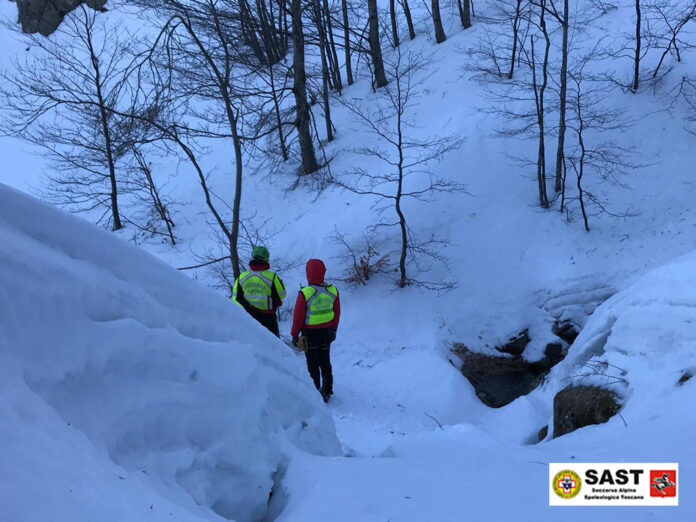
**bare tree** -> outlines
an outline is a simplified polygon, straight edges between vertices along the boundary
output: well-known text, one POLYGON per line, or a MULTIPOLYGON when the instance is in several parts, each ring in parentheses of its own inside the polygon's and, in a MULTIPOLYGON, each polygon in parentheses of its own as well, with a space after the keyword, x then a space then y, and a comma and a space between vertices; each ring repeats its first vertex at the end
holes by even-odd
POLYGON ((322 11, 319 0, 314 0, 314 19, 319 38, 318 45, 320 52, 322 76, 322 93, 327 139, 329 142, 333 141, 333 127, 331 117, 329 95, 329 70, 327 56, 327 39, 325 31, 325 27, 322 15, 322 11))
POLYGON ((114 231, 123 227, 120 206, 120 183, 125 181, 117 166, 121 156, 117 151, 123 136, 115 135, 117 122, 110 111, 126 96, 129 61, 129 42, 134 41, 120 29, 105 24, 93 11, 81 6, 66 18, 56 35, 49 39, 39 36, 29 36, 36 56, 14 65, 14 72, 3 71, 0 76, 6 81, 2 91, 6 118, 2 125, 4 133, 18 136, 41 148, 56 165, 56 174, 50 177, 49 194, 55 202, 80 212, 101 209, 110 216, 107 222, 114 231))
POLYGON ((325 27, 324 31, 329 36, 326 40, 327 52, 331 68, 335 88, 340 92, 343 89, 338 56, 336 40, 334 36, 333 25, 333 14, 329 6, 329 0, 323 0, 322 18, 325 27))
POLYGON ((512 46, 509 70, 507 76, 508 79, 512 79, 514 74, 514 70, 517 59, 517 53, 518 45, 520 40, 519 33, 522 11, 523 0, 515 0, 514 5, 514 15, 512 18, 512 46))
POLYGON ((557 10, 553 0, 550 0, 550 11, 562 27, 561 66, 559 74, 559 118, 555 173, 555 181, 554 188, 556 193, 560 192, 562 188, 562 171, 564 155, 564 147, 566 127, 566 108, 568 65, 569 41, 569 0, 563 0, 563 12, 561 13, 557 10))
POLYGON ((641 0, 635 0, 636 21, 635 24, 635 42, 634 65, 634 76, 632 86, 633 92, 637 92, 639 86, 641 51, 641 38, 642 34, 641 29, 642 29, 641 22, 642 15, 641 6, 641 0))
POLYGON ((576 141, 572 149, 565 158, 566 164, 575 173, 577 196, 568 198, 566 183, 567 168, 563 176, 562 197, 560 210, 568 215, 570 211, 569 204, 577 200, 585 229, 590 230, 589 217, 601 213, 617 217, 630 216, 628 212, 617 213, 609 210, 608 204, 593 192, 586 189, 584 184, 588 175, 592 174, 595 184, 604 182, 619 183, 618 177, 624 173, 642 167, 631 161, 632 150, 611 140, 611 134, 618 132, 624 133, 630 129, 631 123, 619 109, 611 107, 607 104, 608 92, 613 87, 601 78, 587 72, 587 67, 599 54, 595 48, 587 52, 569 71, 569 77, 572 83, 572 89, 569 94, 570 108, 568 128, 576 137, 576 141))
POLYGON ((440 11, 439 0, 431 0, 431 5, 432 17, 434 26, 436 42, 439 44, 446 40, 446 36, 443 28, 440 11))
POLYGON ((373 69, 376 87, 381 88, 387 85, 387 81, 384 68, 379 32, 379 20, 376 0, 368 0, 368 14, 369 32, 368 41, 373 65, 373 69))
POLYGON ((538 133, 537 177, 539 200, 539 205, 543 208, 549 208, 546 181, 546 138, 545 117, 546 113, 545 94, 548 84, 549 55, 551 44, 546 22, 546 0, 539 0, 538 6, 538 27, 544 39, 544 50, 543 57, 539 65, 535 45, 535 35, 530 36, 530 52, 524 51, 526 62, 530 69, 532 77, 532 90, 533 90, 538 133), (541 81, 539 82, 537 70, 541 65, 541 81))
MULTIPOLYGON (((549 60, 551 41, 546 23, 547 5, 545 0, 537 0, 528 4, 522 12, 517 30, 521 30, 525 38, 520 38, 518 61, 526 67, 521 69, 512 81, 499 81, 506 75, 497 60, 505 59, 506 55, 499 58, 494 48, 479 51, 479 55, 493 62, 493 66, 476 64, 474 67, 478 77, 487 90, 491 104, 481 110, 501 120, 502 124, 497 130, 498 135, 507 138, 512 137, 533 140, 537 143, 534 161, 524 158, 513 158, 523 167, 534 166, 539 206, 548 209, 550 205, 547 190, 546 143, 548 130, 546 124, 547 113, 546 92, 549 85, 549 60), (543 50, 538 49, 540 40, 543 44, 543 50)), ((512 20, 515 15, 514 10, 504 10, 500 20, 512 20)))
POLYGON ((681 32, 688 23, 696 19, 696 2, 690 2, 690 5, 683 5, 682 2, 676 2, 668 1, 657 1, 649 5, 650 10, 654 12, 664 27, 662 34, 653 34, 653 37, 656 42, 656 46, 662 46, 663 50, 658 63, 652 75, 653 79, 657 77, 667 55, 674 53, 678 62, 681 62, 682 51, 686 48, 693 47, 694 44, 687 39, 680 38, 681 32))
POLYGON ((407 23, 408 28, 409 32, 409 36, 411 40, 415 39, 416 35, 408 0, 399 0, 400 5, 402 6, 407 23))
POLYGON ((301 153, 303 172, 307 175, 320 169, 317 161, 311 135, 310 126, 311 117, 309 104, 307 100, 307 95, 305 61, 305 44, 303 26, 303 9, 302 0, 291 0, 291 9, 293 44, 293 66, 294 84, 292 90, 295 97, 296 113, 296 124, 301 153))
POLYGON ((393 81, 384 89, 375 109, 365 107, 358 103, 343 98, 338 100, 379 141, 374 145, 367 146, 354 151, 359 154, 376 158, 382 162, 385 170, 380 173, 357 168, 349 176, 350 180, 333 178, 334 183, 356 194, 375 198, 380 206, 380 217, 389 209, 394 213, 394 219, 381 219, 376 227, 395 227, 399 230, 400 244, 398 255, 399 287, 414 284, 442 290, 446 285, 423 282, 408 275, 408 259, 418 267, 420 258, 424 256, 442 262, 446 260, 429 247, 439 242, 433 238, 421 242, 412 236, 403 204, 409 200, 428 201, 435 193, 463 191, 463 185, 436 177, 429 168, 432 163, 442 158, 446 153, 459 147, 462 139, 449 136, 445 137, 433 136, 417 139, 409 134, 413 126, 408 120, 407 112, 418 95, 416 73, 423 65, 422 57, 411 53, 402 58, 401 50, 396 48, 394 64, 390 64, 393 81))
MULTIPOLYGON (((239 236, 244 168, 243 131, 249 117, 254 111, 248 105, 259 96, 259 91, 250 84, 249 77, 256 78, 258 70, 264 70, 255 51, 250 52, 247 46, 239 45, 239 12, 234 4, 204 0, 163 0, 150 4, 166 21, 157 42, 162 41, 162 63, 157 66, 167 71, 168 82, 163 89, 196 103, 185 102, 177 105, 187 111, 162 122, 152 117, 145 118, 182 150, 197 172, 203 188, 207 204, 227 242, 234 274, 239 275, 240 265, 237 243, 239 236), (234 154, 234 173, 232 219, 229 226, 214 206, 205 176, 189 138, 198 136, 230 140, 234 154), (189 120, 188 126, 176 122, 189 120)), ((155 94, 156 109, 146 108, 139 112, 160 117, 169 109, 161 107, 162 93, 155 94)), ((152 74, 156 78, 161 74, 156 71, 152 74)))
POLYGON ((140 198, 144 204, 139 207, 146 209, 144 216, 133 220, 125 219, 143 233, 152 237, 157 236, 165 237, 173 247, 177 242, 174 232, 175 224, 171 214, 172 203, 166 200, 161 194, 160 188, 155 181, 152 169, 152 164, 147 160, 140 144, 134 142, 130 144, 134 164, 130 167, 133 172, 131 183, 135 185, 140 189, 135 192, 135 196, 140 198), (165 231, 160 231, 160 225, 165 226, 165 231))
POLYGON ((400 42, 399 41, 399 34, 397 21, 396 16, 396 7, 395 9, 396 0, 390 0, 390 18, 392 33, 392 42, 394 47, 398 47, 400 42))
POLYGON ((341 0, 342 16, 344 35, 344 42, 345 62, 347 79, 348 85, 352 85, 354 80, 353 79, 351 56, 350 31, 350 26, 348 14, 348 5, 347 0, 341 0))
POLYGON ((470 0, 457 0, 458 8, 460 19, 461 24, 464 29, 471 27, 471 7, 470 0))
POLYGON ((470 62, 469 68, 476 72, 479 78, 483 80, 490 75, 492 80, 498 81, 505 77, 509 80, 513 79, 516 68, 520 60, 519 51, 527 37, 530 17, 528 12, 531 8, 530 0, 494 0, 490 10, 487 15, 481 18, 483 34, 478 44, 473 50, 473 58, 470 62))

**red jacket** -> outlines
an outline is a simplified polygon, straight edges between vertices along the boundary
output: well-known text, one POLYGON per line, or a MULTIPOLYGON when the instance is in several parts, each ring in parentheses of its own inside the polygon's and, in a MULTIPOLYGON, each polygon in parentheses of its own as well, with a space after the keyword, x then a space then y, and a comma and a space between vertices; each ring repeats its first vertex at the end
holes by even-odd
MULTIPOLYGON (((302 328, 332 328, 334 331, 338 329, 340 314, 340 300, 338 295, 336 298, 333 306, 334 318, 331 322, 311 326, 305 325, 305 321, 307 309, 306 300, 301 290, 298 294, 293 315, 293 322, 291 330, 292 337, 298 337, 302 328)), ((326 271, 324 263, 318 259, 310 259, 306 265, 306 270, 307 280, 309 284, 318 285, 324 285, 324 278, 326 271)))

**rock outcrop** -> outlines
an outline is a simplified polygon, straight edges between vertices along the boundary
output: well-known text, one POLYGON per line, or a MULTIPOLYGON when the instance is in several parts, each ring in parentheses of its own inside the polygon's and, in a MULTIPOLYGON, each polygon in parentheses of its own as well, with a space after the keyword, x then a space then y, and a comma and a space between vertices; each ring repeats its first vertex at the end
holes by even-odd
POLYGON ((455 343, 453 350, 463 362, 461 370, 463 374, 475 388, 477 396, 485 404, 492 407, 502 407, 519 397, 527 394, 536 388, 550 370, 564 355, 560 350, 560 345, 553 343, 547 346, 546 355, 539 361, 530 362, 519 356, 506 357, 483 354, 468 349, 465 345, 455 343))
MULTIPOLYGON (((531 340, 529 330, 525 329, 511 338, 504 344, 494 349, 502 355, 490 355, 477 352, 460 343, 453 344, 453 351, 462 361, 461 371, 474 387, 479 398, 484 404, 493 407, 502 407, 519 397, 528 394, 538 386, 553 367, 564 359, 569 345, 561 341, 552 342, 546 345, 543 358, 531 362, 522 357, 531 340)), ((574 340, 578 332, 572 323, 557 323, 554 327, 554 332, 558 331, 564 334, 563 340, 568 339, 574 340)))
POLYGON ((558 437, 585 426, 605 423, 619 411, 621 407, 615 394, 608 390, 593 386, 570 386, 557 393, 554 399, 554 417, 553 438, 558 437))
POLYGON ((106 0, 16 0, 18 11, 18 20, 22 27, 22 30, 27 33, 39 33, 45 36, 52 34, 59 26, 63 20, 64 16, 79 6, 83 3, 95 10, 104 11, 106 0))

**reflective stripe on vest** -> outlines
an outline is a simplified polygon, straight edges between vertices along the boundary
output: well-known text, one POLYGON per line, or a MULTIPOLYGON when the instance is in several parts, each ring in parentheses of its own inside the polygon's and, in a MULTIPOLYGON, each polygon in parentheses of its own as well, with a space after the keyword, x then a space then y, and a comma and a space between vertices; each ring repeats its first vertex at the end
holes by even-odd
POLYGON ((302 288, 301 292, 305 297, 307 308, 305 319, 305 325, 312 326, 332 322, 335 316, 333 311, 333 307, 338 295, 337 289, 332 285, 325 286, 317 285, 310 285, 302 288))
POLYGON ((268 271, 248 271, 240 274, 239 283, 244 293, 244 299, 252 306, 260 310, 268 310, 272 309, 272 291, 273 283, 272 278, 276 275, 268 271), (272 276, 270 280, 268 276, 272 276))

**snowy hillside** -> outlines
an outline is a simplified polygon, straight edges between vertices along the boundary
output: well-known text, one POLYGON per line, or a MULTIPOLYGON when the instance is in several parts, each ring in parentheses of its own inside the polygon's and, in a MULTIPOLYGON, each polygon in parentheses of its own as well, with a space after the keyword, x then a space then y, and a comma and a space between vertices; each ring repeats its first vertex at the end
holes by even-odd
MULTIPOLYGON (((173 520, 392 521, 691 521, 696 520, 696 452, 691 441, 696 430, 696 289, 695 136, 690 132, 696 113, 679 89, 696 88, 696 9, 664 56, 660 74, 652 74, 668 41, 646 35, 694 4, 683 0, 647 4, 640 88, 632 90, 635 2, 571 1, 570 68, 586 93, 599 89, 582 105, 605 126, 584 131, 588 148, 616 145, 626 157, 620 168, 588 162, 582 182, 589 211, 589 232, 584 229, 576 172, 580 144, 570 129, 566 138, 567 199, 552 191, 558 116, 561 27, 548 10, 551 69, 546 99, 546 162, 550 209, 539 206, 536 136, 508 134, 535 105, 528 83, 530 39, 518 53, 516 78, 482 74, 490 49, 505 45, 515 5, 529 9, 524 38, 534 34, 538 61, 542 44, 536 1, 484 0, 476 3, 472 27, 463 30, 455 2, 439 2, 447 40, 436 44, 430 2, 410 2, 417 37, 409 39, 399 0, 400 47, 392 46, 388 2, 377 0, 389 87, 374 89, 367 39, 367 1, 349 1, 355 82, 328 93, 334 139, 329 141, 324 123, 322 65, 309 0, 303 0, 313 144, 322 169, 304 175, 296 130, 291 47, 274 70, 289 157, 284 162, 265 76, 260 94, 243 99, 253 108, 241 122, 242 134, 260 132, 263 137, 244 141, 240 164, 226 128, 220 136, 185 135, 197 156, 196 169, 172 139, 143 139, 143 154, 174 225, 175 245, 161 224, 143 230, 137 226, 158 221, 132 183, 134 161, 121 161, 123 229, 106 233, 84 222, 108 224, 108 187, 99 179, 100 205, 70 217, 0 184, 0 522, 173 520), (548 462, 679 462, 679 508, 549 508, 548 462), (341 297, 341 322, 331 350, 335 394, 325 407, 311 385, 303 358, 288 346, 295 292, 305 284, 305 261, 321 257, 341 297), (236 166, 243 166, 239 241, 240 265, 247 264, 252 244, 264 244, 289 293, 279 312, 282 344, 229 300, 232 278, 229 242, 218 223, 234 223, 236 166), (422 144, 411 157, 439 142, 443 153, 415 167, 405 186, 414 193, 440 181, 444 189, 402 201, 410 239, 420 246, 405 258, 411 284, 399 289, 400 233, 391 200, 379 197, 394 185, 369 186, 369 181, 393 175, 396 152, 372 124, 394 131, 393 97, 397 63, 408 63, 411 98, 403 117, 408 140, 422 144), (547 363, 549 346, 558 350, 557 366, 528 372, 526 395, 507 382, 517 398, 497 409, 486 405, 476 384, 463 375, 468 368, 460 347, 477 356, 527 369, 547 363), (607 422, 554 433, 563 420, 554 411, 559 393, 585 387, 599 388, 617 402, 607 422), (368 280, 355 283, 356 266, 366 254, 380 264, 368 280), (500 352, 511 340, 522 338, 522 353, 500 352), (558 333, 563 324, 572 327, 572 340, 558 333)), ((48 185, 39 178, 63 173, 36 148, 10 137, 0 137, 0 182, 38 196, 48 185)), ((132 4, 108 0, 113 7, 96 19, 147 39, 159 33, 162 17, 131 10, 132 4)), ((191 78, 185 78, 172 109, 175 123, 194 122, 210 109, 216 130, 224 119, 218 99, 189 98, 191 78)), ((39 54, 40 48, 0 29, 0 69, 39 54)), ((339 73, 345 77, 340 2, 332 1, 339 73)), ((14 22, 15 4, 0 0, 0 17, 14 22)), ((237 5, 236 1, 190 2, 202 5, 237 5)), ((58 198, 64 209, 75 210, 74 200, 58 198)))
POLYGON ((291 351, 232 304, 144 253, 75 218, 69 217, 3 185, 0 190, 0 365, 2 376, 0 439, 0 520, 7 522, 101 520, 257 520, 263 517, 269 495, 290 456, 299 449, 321 454, 336 454, 339 449, 332 422, 304 378, 304 368, 291 351))
MULTIPOLYGON (((679 460, 682 492, 679 508, 592 508, 592 520, 621 521, 693 520, 696 515, 696 501, 693 494, 696 454, 692 441, 696 428, 696 417, 691 413, 696 384, 695 373, 696 306, 694 265, 696 254, 692 253, 649 274, 599 307, 571 349, 570 356, 552 371, 543 387, 501 409, 483 413, 467 403, 468 422, 411 432, 377 458, 306 457, 292 462, 284 483, 291 500, 279 520, 398 521, 482 519, 494 520, 577 521, 587 520, 588 509, 548 508, 547 503, 548 462, 644 462, 679 460), (605 424, 587 427, 561 437, 537 443, 537 430, 552 419, 553 396, 569 384, 611 385, 622 396, 622 413, 605 424)), ((459 395, 463 403, 467 401, 466 394, 459 395)))

